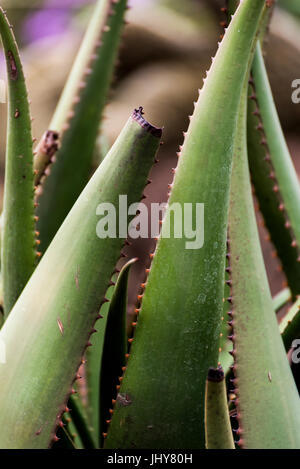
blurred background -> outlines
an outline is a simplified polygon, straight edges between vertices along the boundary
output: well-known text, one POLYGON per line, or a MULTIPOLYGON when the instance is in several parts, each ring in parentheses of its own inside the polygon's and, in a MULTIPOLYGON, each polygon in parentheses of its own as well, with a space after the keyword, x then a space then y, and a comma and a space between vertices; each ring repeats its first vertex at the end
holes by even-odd
MULTIPOLYGON (((153 182, 147 187, 148 201, 163 202, 167 197, 167 185, 172 179, 171 168, 177 165, 176 151, 183 140, 182 133, 188 126, 188 116, 193 110, 193 101, 197 99, 199 89, 202 85, 202 78, 209 66, 223 27, 219 24, 226 19, 220 11, 226 0, 130 0, 131 8, 128 12, 123 41, 114 81, 98 143, 101 148, 112 144, 134 107, 143 106, 148 120, 154 124, 164 127, 164 142, 159 155, 160 162, 155 167, 151 176, 153 182)), ((24 64, 32 107, 34 137, 39 139, 47 128, 52 114, 58 100, 92 11, 94 0, 2 0, 1 5, 7 12, 15 31, 24 64)), ((281 120, 298 174, 300 175, 300 104, 293 104, 291 98, 292 91, 291 84, 294 79, 300 78, 300 0, 283 0, 278 2, 272 21, 266 51, 266 61, 272 87, 281 120)), ((130 255, 136 255, 140 258, 133 276, 130 292, 131 310, 135 302, 137 280, 143 281, 145 267, 148 263, 149 255, 154 246, 151 241, 137 240, 130 249, 130 255)), ((260 226, 263 249, 273 294, 279 291, 284 284, 284 279, 270 243, 266 243, 264 229, 260 226)), ((3 103, 0 107, 0 189, 2 193, 4 170, 6 108, 3 103)), ((0 58, 0 78, 5 79, 4 57, 0 58)))

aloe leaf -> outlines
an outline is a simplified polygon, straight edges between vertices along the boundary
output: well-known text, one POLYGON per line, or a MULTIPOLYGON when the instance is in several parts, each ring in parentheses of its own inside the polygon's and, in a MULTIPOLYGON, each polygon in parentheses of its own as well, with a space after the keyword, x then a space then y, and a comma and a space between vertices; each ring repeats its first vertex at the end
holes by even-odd
POLYGON ((292 345, 293 340, 299 338, 300 334, 300 299, 298 299, 282 319, 279 325, 279 327, 286 350, 288 350, 292 345))
MULTIPOLYGON (((245 0, 238 10, 220 46, 197 102, 179 159, 168 207, 162 228, 163 232, 168 224, 172 204, 176 202, 182 211, 185 202, 192 205, 193 227, 197 226, 198 234, 203 227, 203 221, 195 216, 196 203, 203 203, 205 208, 204 245, 190 246, 191 239, 186 232, 180 237, 171 230, 170 236, 160 236, 144 293, 142 297, 142 303, 136 332, 126 371, 123 378, 109 429, 105 448, 200 448, 205 446, 204 421, 204 399, 207 371, 211 365, 217 367, 220 328, 223 305, 224 269, 229 189, 234 137, 236 128, 240 97, 259 21, 264 8, 264 1, 254 0, 245 0)), ((178 223, 183 220, 179 216, 178 223)))
POLYGON ((79 433, 80 439, 84 445, 85 449, 96 449, 97 447, 93 440, 92 434, 89 428, 88 423, 85 417, 81 411, 80 406, 78 402, 79 398, 75 395, 71 395, 68 402, 68 406, 70 410, 72 416, 72 420, 76 428, 79 433))
MULTIPOLYGON (((94 150, 100 123, 112 76, 124 21, 124 13, 126 9, 127 0, 98 0, 96 7, 85 37, 55 113, 50 125, 51 136, 59 134, 60 142, 60 148, 55 156, 56 160, 46 172, 50 172, 38 190, 39 195, 37 213, 39 218, 38 229, 40 231, 41 249, 45 250, 88 180, 92 170, 94 150)), ((35 158, 35 166, 40 174, 44 169, 54 148, 57 144, 52 138, 48 138, 49 142, 42 140, 38 148, 38 153, 35 158)))
POLYGON ((109 153, 82 193, 58 232, 26 286, 0 332, 0 341, 5 344, 7 360, 5 364, 0 364, 0 399, 1 403, 0 424, 6 430, 0 434, 0 448, 43 448, 48 446, 55 437, 55 430, 60 421, 68 396, 72 391, 71 387, 84 352, 89 343, 89 336, 93 333, 101 303, 106 301, 104 296, 124 241, 121 231, 116 237, 99 238, 99 223, 104 223, 106 217, 99 219, 97 213, 103 208, 110 210, 112 221, 109 226, 113 230, 114 206, 117 220, 119 216, 119 196, 125 194, 129 205, 139 202, 160 141, 161 130, 148 124, 139 111, 134 111, 109 153), (99 203, 112 204, 110 209, 106 205, 99 208, 99 203))
POLYGON ((100 390, 100 435, 106 432, 107 426, 107 420, 110 420, 110 409, 112 409, 112 399, 115 399, 117 393, 116 388, 119 382, 119 378, 123 373, 123 368, 126 363, 125 355, 127 351, 127 308, 127 293, 128 279, 130 268, 137 260, 136 258, 131 260, 124 266, 119 275, 113 295, 111 300, 107 318, 101 363, 100 390))
POLYGON ((0 7, 0 33, 6 58, 8 87, 8 118, 7 139, 4 194, 4 213, 2 221, 2 230, 1 262, 2 266, 1 279, 3 290, 4 312, 6 318, 35 268, 36 258, 35 241, 33 163, 33 156, 31 128, 31 120, 26 86, 21 62, 17 45, 10 25, 3 11, 0 7))
MULTIPOLYGON (((62 418, 62 422, 64 425, 63 429, 65 430, 72 441, 74 446, 74 449, 84 449, 84 447, 80 438, 78 435, 77 429, 72 419, 70 412, 68 411, 63 414, 62 418)), ((57 433, 59 434, 59 429, 57 433)))
MULTIPOLYGON (((97 333, 93 334, 90 339, 91 346, 86 351, 85 369, 86 375, 86 381, 88 398, 83 410, 87 413, 86 414, 95 444, 98 447, 101 441, 100 422, 100 382, 101 360, 103 349, 107 317, 110 306, 110 302, 114 291, 114 285, 110 285, 105 295, 108 301, 101 306, 99 313, 101 316, 101 322, 99 321, 97 325, 97 333)), ((111 279, 111 283, 115 283, 117 274, 115 272, 111 279)))
POLYGON ((207 376, 205 398, 205 426, 206 448, 209 449, 235 449, 229 415, 227 398, 226 385, 223 369, 219 367, 220 368, 210 368, 207 376))
POLYGON ((100 313, 103 318, 101 322, 101 327, 96 334, 92 335, 91 342, 92 346, 87 350, 86 370, 88 393, 88 415, 90 419, 92 430, 96 444, 99 445, 102 440, 102 434, 106 429, 107 425, 106 421, 110 415, 109 410, 112 406, 112 398, 115 397, 115 387, 117 383, 111 383, 122 374, 122 367, 124 364, 127 342, 126 323, 127 301, 127 285, 129 272, 132 265, 138 259, 134 258, 127 262, 121 270, 117 278, 112 278, 114 284, 108 291, 106 295, 110 302, 102 306, 100 313), (113 363, 118 371, 114 371, 113 363))
POLYGON ((246 148, 246 122, 247 90, 246 85, 241 105, 239 125, 234 154, 229 218, 230 262, 232 289, 229 300, 232 304, 231 319, 234 361, 236 404, 239 424, 240 446, 247 448, 300 448, 299 428, 300 422, 300 404, 299 397, 286 356, 274 311, 260 246, 252 198, 246 148))
POLYGON ((285 288, 273 297, 273 307, 276 313, 278 311, 289 302, 292 298, 291 292, 289 288, 285 288))
POLYGON ((77 449, 73 441, 65 427, 63 427, 59 429, 59 435, 58 440, 54 448, 55 449, 77 449))
POLYGON ((253 82, 249 92, 251 98, 248 113, 248 148, 250 168, 257 198, 268 230, 272 241, 276 249, 294 298, 300 291, 300 186, 279 121, 262 55, 260 43, 258 43, 252 69, 253 82))

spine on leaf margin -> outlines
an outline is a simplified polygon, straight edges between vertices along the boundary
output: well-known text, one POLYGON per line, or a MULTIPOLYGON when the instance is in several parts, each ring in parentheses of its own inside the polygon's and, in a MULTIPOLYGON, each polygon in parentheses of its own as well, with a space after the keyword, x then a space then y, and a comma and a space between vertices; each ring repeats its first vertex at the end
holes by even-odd
POLYGON ((232 328, 231 339, 234 345, 233 353, 234 359, 235 387, 237 414, 239 425, 238 435, 240 436, 239 445, 245 448, 299 448, 300 403, 298 394, 286 356, 274 311, 258 236, 252 199, 246 148, 246 126, 247 88, 245 85, 240 112, 239 127, 234 149, 234 153, 229 218, 229 253, 232 291, 229 300, 232 305, 229 324, 232 328))
MULTIPOLYGON (((172 203, 176 203, 182 210, 185 203, 197 204, 200 200, 205 205, 204 246, 200 249, 187 249, 188 237, 160 236, 144 293, 138 297, 142 301, 137 328, 126 371, 124 375, 108 433, 105 448, 200 448, 205 446, 204 417, 204 399, 207 370, 218 363, 218 346, 222 312, 227 218, 233 145, 240 99, 243 85, 247 72, 249 59, 255 43, 256 33, 265 2, 258 0, 245 0, 241 5, 224 37, 199 97, 181 153, 162 230, 168 226, 172 203), (124 405, 123 396, 129 396, 130 405, 124 405)), ((193 212, 193 227, 197 223, 193 212)))
POLYGON ((38 173, 36 178, 42 178, 42 184, 37 185, 38 205, 37 212, 41 243, 41 250, 45 250, 69 211, 87 182, 92 170, 94 149, 104 106, 106 101, 115 63, 123 26, 127 0, 98 0, 96 7, 85 37, 55 113, 50 126, 50 131, 46 133, 38 147, 35 159, 35 167, 38 173), (53 155, 58 145, 58 134, 60 142, 58 153, 53 155), (49 160, 54 163, 49 166, 49 160))
POLYGON ((128 194, 128 205, 139 202, 160 141, 161 131, 145 122, 139 111, 135 111, 107 156, 84 190, 61 227, 23 291, 0 333, 0 341, 6 345, 6 364, 0 364, 0 397, 1 403, 0 426, 6 430, 0 434, 0 448, 45 448, 56 438, 55 431, 59 424, 79 366, 86 347, 90 345, 89 336, 95 332, 94 323, 99 318, 99 306, 107 301, 104 296, 107 289, 124 241, 121 237, 99 239, 96 233, 97 220, 97 208, 100 203, 111 203, 116 209, 116 220, 119 216, 119 195, 128 194))
POLYGON ((21 62, 17 45, 10 25, 3 11, 0 7, 0 32, 5 54, 7 66, 8 93, 8 115, 7 138, 4 197, 4 213, 1 221, 2 229, 1 263, 2 267, 1 280, 3 290, 4 314, 6 318, 23 289, 34 269, 36 263, 34 207, 33 156, 30 113, 26 86, 21 62))

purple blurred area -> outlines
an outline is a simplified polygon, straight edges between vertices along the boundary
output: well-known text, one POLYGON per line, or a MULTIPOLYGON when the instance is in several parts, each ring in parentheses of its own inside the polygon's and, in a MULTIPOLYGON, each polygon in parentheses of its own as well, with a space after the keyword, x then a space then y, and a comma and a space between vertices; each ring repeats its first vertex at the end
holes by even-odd
MULTIPOLYGON (((26 43, 30 43, 43 38, 53 36, 57 36, 66 32, 66 30, 70 25, 74 11, 86 5, 95 3, 95 0, 45 0, 41 8, 32 10, 28 15, 23 24, 22 33, 23 38, 26 43)), ((142 4, 148 4, 156 0, 128 0, 129 7, 133 7, 142 4)))
POLYGON ((45 0, 43 7, 37 10, 32 10, 28 15, 23 25, 22 31, 24 39, 27 43, 30 43, 43 38, 51 36, 56 36, 64 33, 69 26, 75 9, 81 8, 83 6, 94 2, 91 0, 45 0))

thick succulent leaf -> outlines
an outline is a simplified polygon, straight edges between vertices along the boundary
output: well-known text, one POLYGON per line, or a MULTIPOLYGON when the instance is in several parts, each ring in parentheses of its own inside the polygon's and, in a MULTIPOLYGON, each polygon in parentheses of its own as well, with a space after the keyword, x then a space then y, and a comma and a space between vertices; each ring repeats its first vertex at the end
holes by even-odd
POLYGON ((219 367, 218 369, 210 368, 208 374, 206 383, 205 402, 205 431, 206 449, 235 449, 229 415, 227 398, 226 385, 223 369, 219 367))
POLYGON ((58 440, 54 448, 55 449, 77 449, 73 440, 65 427, 61 427, 58 432, 59 435, 58 440))
POLYGON ((61 224, 87 182, 92 170, 94 150, 101 117, 106 100, 112 76, 124 21, 124 13, 126 9, 127 0, 98 0, 95 10, 82 45, 50 126, 50 133, 46 133, 44 138, 38 147, 38 152, 35 158, 35 166, 39 174, 45 170, 45 166, 58 142, 52 136, 60 135, 60 148, 56 156, 56 162, 46 169, 46 173, 50 172, 38 189, 39 194, 37 211, 42 251, 46 249, 61 224))
POLYGON ((127 351, 127 316, 127 292, 128 278, 131 266, 138 259, 133 259, 124 266, 119 275, 111 301, 107 319, 101 362, 100 377, 100 435, 106 432, 107 426, 107 421, 110 417, 110 409, 112 409, 112 399, 115 399, 117 393, 116 388, 119 382, 119 378, 123 373, 126 360, 125 355, 127 351))
POLYGON ((79 434, 80 439, 83 444, 85 449, 93 449, 97 448, 94 442, 92 433, 90 430, 85 414, 82 412, 81 407, 79 400, 80 398, 74 394, 70 396, 68 403, 68 407, 70 410, 72 417, 72 421, 79 434))
POLYGON ((88 413, 95 442, 99 446, 102 440, 102 434, 106 429, 107 425, 106 422, 110 415, 109 410, 112 406, 112 398, 115 397, 115 391, 118 377, 122 375, 122 368, 125 364, 125 354, 127 350, 126 314, 127 312, 127 289, 128 277, 131 266, 138 259, 134 258, 127 262, 121 270, 117 278, 112 277, 112 281, 117 283, 109 289, 106 296, 110 301, 101 308, 100 313, 103 318, 101 322, 101 327, 96 334, 92 335, 91 342, 92 346, 87 349, 86 373, 88 392, 88 413))
POLYGON ((2 232, 1 262, 2 266, 1 279, 4 301, 4 313, 6 318, 35 268, 36 260, 34 221, 34 197, 32 136, 31 131, 31 122, 27 92, 23 71, 18 49, 11 27, 2 9, 0 7, 0 33, 6 58, 8 87, 8 114, 6 160, 5 169, 4 204, 4 211, 1 222, 2 232))
POLYGON ((285 352, 275 316, 260 245, 253 206, 246 148, 246 122, 247 90, 246 86, 241 105, 239 128, 235 145, 233 165, 229 220, 230 260, 232 291, 229 300, 234 306, 231 313, 232 339, 234 343, 234 363, 237 413, 239 424, 240 445, 245 448, 300 448, 300 440, 299 428, 300 422, 300 401, 285 352))
POLYGON ((286 276, 294 297, 300 292, 300 186, 279 121, 265 67, 260 44, 258 44, 255 55, 252 70, 253 81, 249 91, 250 99, 248 114, 248 143, 249 163, 256 194, 262 214, 286 276))
POLYGON ((300 337, 300 298, 295 303, 289 310, 287 314, 283 317, 279 325, 279 327, 286 350, 288 350, 292 345, 293 340, 300 337))
MULTIPOLYGON (((71 440, 72 440, 74 447, 74 449, 84 449, 84 447, 80 438, 76 427, 72 419, 71 414, 69 411, 64 413, 62 417, 62 421, 64 426, 63 428, 68 435, 71 440)), ((60 430, 60 428, 57 433, 59 436, 60 430)), ((57 443, 52 447, 56 448, 57 443)))
MULTIPOLYGON (((101 435, 99 423, 100 409, 100 379, 101 363, 107 318, 111 299, 114 292, 114 286, 110 284, 105 296, 109 301, 103 304, 100 309, 99 313, 101 316, 101 322, 99 321, 97 325, 97 333, 93 334, 90 339, 91 346, 86 351, 86 361, 85 365, 87 392, 87 397, 88 397, 83 409, 86 413, 89 424, 95 444, 95 445, 99 446, 101 439, 101 435)), ((115 283, 117 274, 116 272, 112 277, 112 283, 115 283)))
POLYGON ((0 399, 1 403, 0 424, 6 430, 0 434, 0 448, 43 448, 49 445, 62 414, 77 370, 90 336, 106 291, 124 240, 120 237, 99 238, 96 233, 99 221, 96 211, 100 203, 111 203, 116 209, 116 220, 119 216, 119 195, 127 194, 129 205, 140 200, 160 140, 161 130, 150 125, 144 120, 139 111, 135 111, 109 153, 80 196, 49 247, 18 300, 0 333, 0 340, 5 344, 7 360, 5 364, 0 364, 0 399))
POLYGON ((128 366, 123 379, 106 441, 106 448, 200 448, 205 446, 204 421, 204 398, 207 373, 210 366, 217 367, 224 283, 224 267, 230 178, 234 138, 241 93, 259 21, 265 2, 258 0, 245 0, 238 10, 221 44, 199 97, 181 153, 162 230, 167 226, 171 205, 176 202, 182 210, 185 202, 193 205, 193 227, 203 228, 202 220, 196 220, 196 203, 203 203, 205 208, 204 244, 201 249, 187 249, 190 240, 186 232, 182 237, 176 237, 171 229, 170 237, 160 237, 143 297, 142 305, 128 366))

